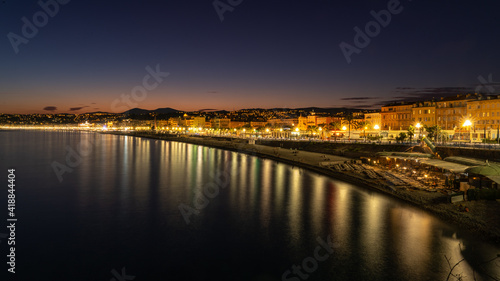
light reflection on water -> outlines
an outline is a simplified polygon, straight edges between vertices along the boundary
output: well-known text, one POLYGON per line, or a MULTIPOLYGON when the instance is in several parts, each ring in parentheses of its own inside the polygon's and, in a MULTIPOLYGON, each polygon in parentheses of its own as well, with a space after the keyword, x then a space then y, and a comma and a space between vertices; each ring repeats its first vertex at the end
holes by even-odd
MULTIPOLYGON (((25 264, 42 272, 48 272, 46 261, 52 260, 82 275, 81 280, 109 280, 109 270, 126 265, 144 280, 166 272, 183 280, 193 280, 200 276, 224 276, 219 280, 249 280, 265 275, 280 281, 283 272, 312 254, 317 244, 316 238, 330 236, 340 245, 329 259, 321 263, 308 280, 445 280, 448 270, 444 254, 456 262, 464 257, 468 258, 455 270, 471 277, 474 260, 488 260, 500 253, 498 247, 483 243, 426 213, 404 203, 380 194, 273 161, 237 153, 182 143, 118 136, 83 133, 39 132, 1 132, 0 137, 2 145, 2 165, 17 166, 20 184, 27 186, 19 191, 25 205, 23 227, 19 234, 25 241, 19 247, 34 254, 25 264), (230 175, 229 183, 199 214, 191 217, 191 224, 186 225, 178 209, 180 202, 193 206, 193 200, 203 196, 203 186, 213 182, 217 170, 230 175), (50 165, 54 160, 64 163, 68 146, 75 148, 83 141, 91 141, 93 150, 71 173, 65 173, 63 183, 58 182, 50 165), (54 246, 49 252, 30 238, 33 232, 54 220, 58 221, 60 228, 39 234, 41 240, 49 242, 54 246), (141 259, 161 253, 154 261, 141 259), (60 232, 65 233, 65 239, 54 239, 60 232), (35 216, 39 209, 47 216, 35 216), (464 245, 465 252, 460 252, 459 243, 464 245), (72 253, 73 260, 63 258, 72 253)), ((491 264, 486 267, 490 275, 500 276, 498 265, 491 264)))

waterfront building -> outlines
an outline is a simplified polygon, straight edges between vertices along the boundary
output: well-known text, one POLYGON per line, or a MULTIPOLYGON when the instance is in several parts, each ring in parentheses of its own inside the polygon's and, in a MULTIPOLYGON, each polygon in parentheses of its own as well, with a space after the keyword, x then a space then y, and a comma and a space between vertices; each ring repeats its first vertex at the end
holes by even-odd
POLYGON ((157 120, 156 123, 156 128, 159 129, 163 129, 169 126, 169 124, 168 120, 157 120))
POLYGON ((293 125, 298 124, 298 118, 290 118, 286 119, 282 119, 284 125, 290 127, 295 126, 293 125))
POLYGON ((410 125, 414 125, 412 119, 412 108, 415 103, 401 102, 397 102, 399 103, 394 103, 386 105, 381 107, 381 121, 382 125, 381 129, 386 130, 407 130, 410 125))
POLYGON ((172 117, 168 119, 168 126, 172 127, 176 127, 180 126, 181 121, 180 123, 181 118, 179 117, 173 118, 175 117, 172 117))
POLYGON ((364 120, 368 125, 370 129, 372 129, 377 125, 380 127, 382 123, 381 120, 381 115, 380 111, 378 111, 376 112, 365 113, 364 116, 364 120))
POLYGON ((212 124, 213 124, 212 127, 218 129, 226 129, 230 128, 230 126, 231 120, 228 118, 214 118, 212 124))
POLYGON ((298 130, 305 131, 307 130, 308 122, 308 117, 299 116, 298 119, 298 123, 296 124, 295 125, 300 129, 298 130))
POLYGON ((459 129, 463 124, 466 118, 467 112, 467 100, 471 98, 471 95, 459 95, 452 97, 444 97, 437 101, 436 102, 436 124, 444 130, 452 130, 459 129))
POLYGON ((419 102, 415 103, 413 108, 412 109, 412 122, 413 126, 415 126, 414 124, 420 123, 421 126, 435 126, 436 124, 436 102, 432 101, 425 101, 423 102, 419 102))
POLYGON ((269 119, 267 122, 268 125, 274 127, 291 127, 298 123, 298 119, 290 118, 286 119, 272 118, 273 119, 269 119))
POLYGON ((193 117, 192 120, 192 126, 198 128, 203 128, 205 127, 205 123, 206 123, 205 117, 193 117))
POLYGON ((312 126, 317 126, 317 117, 314 113, 313 111, 312 115, 307 116, 307 124, 306 122, 307 127, 312 126))
POLYGON ((193 127, 193 119, 189 118, 181 118, 179 121, 179 126, 186 127, 193 127))
POLYGON ((254 128, 258 128, 263 127, 267 125, 267 121, 251 121, 250 124, 250 126, 254 128))
POLYGON ((239 128, 244 126, 248 123, 245 122, 239 121, 231 121, 229 126, 231 127, 229 128, 239 128))
POLYGON ((485 138, 492 139, 497 138, 497 132, 500 128, 500 101, 499 96, 487 96, 485 97, 480 97, 477 99, 468 101, 467 106, 467 118, 471 123, 469 128, 473 140, 480 140, 485 138))
POLYGON ((341 119, 336 117, 319 116, 316 118, 316 122, 317 126, 322 126, 330 124, 334 122, 340 122, 341 119))

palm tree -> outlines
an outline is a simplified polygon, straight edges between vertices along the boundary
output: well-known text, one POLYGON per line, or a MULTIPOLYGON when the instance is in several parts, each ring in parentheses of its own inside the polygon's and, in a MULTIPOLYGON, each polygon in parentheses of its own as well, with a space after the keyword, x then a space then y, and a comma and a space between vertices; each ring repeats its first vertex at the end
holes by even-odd
POLYGON ((349 141, 350 139, 350 133, 351 128, 352 124, 353 126, 357 123, 354 119, 354 117, 352 113, 348 113, 344 118, 344 123, 348 125, 348 131, 349 141))
MULTIPOLYGON (((340 129, 341 127, 341 122, 337 121, 333 122, 332 122, 325 126, 326 129, 329 130, 335 130, 335 131, 340 129)), ((336 135, 334 135, 335 137, 335 141, 336 139, 336 135)))
MULTIPOLYGON (((340 130, 340 127, 342 127, 342 125, 339 121, 335 121, 330 123, 325 126, 325 129, 329 131, 333 131, 340 130)), ((334 134, 335 140, 337 140, 337 136, 338 135, 334 134)))
POLYGON ((333 130, 339 130, 341 127, 341 122, 337 121, 333 122, 332 122, 327 125, 327 128, 333 130))
POLYGON ((307 126, 307 131, 312 131, 313 133, 317 133, 317 132, 319 128, 320 127, 318 127, 314 125, 310 126, 307 126))
POLYGON ((412 141, 413 137, 415 133, 415 128, 411 125, 410 125, 407 130, 409 138, 410 138, 410 144, 412 141))
POLYGON ((371 123, 365 120, 357 122, 357 129, 363 129, 365 140, 366 142, 366 130, 371 124, 371 123))
POLYGON ((399 133, 399 136, 396 137, 396 141, 399 143, 400 142, 405 142, 403 141, 407 138, 407 134, 403 132, 399 133))

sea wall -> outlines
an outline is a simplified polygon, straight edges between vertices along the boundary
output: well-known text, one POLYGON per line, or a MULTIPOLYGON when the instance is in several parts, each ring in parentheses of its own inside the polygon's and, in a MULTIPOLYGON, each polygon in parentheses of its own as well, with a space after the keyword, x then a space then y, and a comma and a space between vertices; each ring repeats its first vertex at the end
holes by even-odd
POLYGON ((445 157, 454 156, 468 157, 470 158, 487 159, 491 161, 500 162, 500 149, 491 149, 488 145, 483 148, 475 147, 476 148, 462 147, 443 147, 441 146, 437 148, 443 158, 445 157))

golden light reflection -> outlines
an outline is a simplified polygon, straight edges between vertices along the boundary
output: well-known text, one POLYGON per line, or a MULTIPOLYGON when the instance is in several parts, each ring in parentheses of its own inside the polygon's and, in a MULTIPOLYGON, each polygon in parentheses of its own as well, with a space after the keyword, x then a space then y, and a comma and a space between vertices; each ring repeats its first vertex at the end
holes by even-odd
POLYGON ((275 171, 275 187, 274 185, 275 194, 274 198, 275 200, 273 204, 275 209, 275 213, 279 212, 279 211, 283 210, 284 207, 286 203, 284 201, 288 198, 285 198, 285 171, 286 167, 285 165, 280 163, 276 163, 274 167, 275 171))
POLYGON ((321 233, 322 227, 324 224, 325 197, 326 192, 325 191, 327 188, 326 183, 326 179, 324 176, 312 175, 310 176, 313 177, 312 194, 311 198, 312 202, 308 205, 312 208, 310 220, 312 222, 313 228, 315 233, 321 233))
POLYGON ((406 208, 400 208, 396 207, 390 211, 391 221, 391 227, 394 234, 393 246, 397 248, 397 250, 400 254, 401 261, 398 263, 402 270, 408 270, 410 267, 415 272, 416 276, 424 276, 426 271, 427 270, 431 270, 431 268, 426 268, 425 265, 429 265, 433 262, 430 259, 429 251, 433 251, 431 243, 432 239, 432 233, 430 227, 430 217, 417 212, 414 210, 406 208))
POLYGON ((351 202, 349 186, 348 187, 345 183, 337 182, 332 187, 333 196, 331 204, 333 205, 333 210, 331 211, 335 213, 335 221, 331 224, 331 228, 330 232, 342 243, 348 243, 351 238, 349 233, 350 229, 351 221, 347 218, 352 218, 348 214, 351 209, 351 202))
MULTIPOLYGON (((385 240, 384 236, 387 234, 383 219, 385 208, 382 209, 385 205, 382 198, 377 194, 371 194, 364 200, 365 206, 363 209, 364 213, 362 216, 363 220, 361 224, 362 227, 360 235, 361 243, 364 253, 363 258, 367 264, 371 264, 374 267, 381 266, 377 263, 384 254, 386 246, 384 242, 385 240)), ((376 271, 376 268, 372 269, 376 271)))
POLYGON ((250 181, 248 183, 249 187, 245 190, 247 194, 247 198, 249 202, 253 214, 258 210, 258 206, 261 202, 259 200, 258 196, 262 191, 260 185, 259 187, 260 181, 260 159, 256 157, 249 158, 250 166, 249 177, 250 181))
MULTIPOLYGON (((183 149, 182 150, 185 154, 183 158, 185 159, 184 161, 185 169, 184 173, 186 174, 187 186, 188 188, 192 189, 195 183, 193 181, 193 173, 195 170, 188 166, 191 165, 196 165, 195 161, 191 161, 192 159, 192 153, 193 147, 194 146, 183 143, 182 142, 181 146, 183 149)), ((181 174, 182 173, 182 169, 180 169, 181 174)))
POLYGON ((250 158, 246 155, 240 155, 239 161, 239 166, 238 177, 240 180, 236 187, 236 191, 238 195, 238 199, 237 201, 239 204, 240 208, 248 208, 248 201, 246 197, 246 190, 239 187, 246 186, 247 186, 249 181, 248 168, 249 170, 248 163, 248 158, 250 158))
POLYGON ((137 145, 134 149, 134 166, 136 177, 135 176, 134 186, 145 187, 150 186, 150 174, 149 172, 151 168, 151 161, 150 157, 151 153, 150 140, 141 139, 137 140, 137 145))
POLYGON ((130 167, 129 163, 130 159, 129 152, 131 148, 130 141, 129 142, 130 137, 128 136, 124 136, 121 138, 119 138, 119 140, 123 140, 123 142, 119 142, 118 146, 122 152, 123 159, 122 163, 120 163, 122 167, 121 174, 121 186, 125 188, 130 188, 130 186, 129 179, 130 175, 129 171, 130 167))
MULTIPOLYGON (((228 171, 231 176, 231 180, 229 185, 230 189, 230 196, 231 200, 230 203, 232 207, 232 208, 236 208, 237 204, 239 203, 238 200, 238 188, 239 184, 238 179, 241 177, 238 175, 239 171, 239 158, 241 155, 235 152, 227 152, 229 153, 228 158, 227 158, 231 166, 230 167, 229 171, 228 171)), ((220 157, 217 158, 220 159, 220 157)))
POLYGON ((202 146, 198 146, 193 150, 195 150, 195 154, 194 156, 196 159, 195 164, 196 162, 196 182, 197 186, 201 186, 204 184, 204 180, 202 174, 203 170, 203 165, 207 165, 206 164, 203 160, 203 151, 207 148, 202 146))
POLYGON ((159 192, 159 196, 158 200, 161 202, 168 202, 168 204, 163 205, 166 209, 166 205, 175 204, 174 200, 175 196, 172 188, 168 188, 173 185, 167 171, 171 169, 171 162, 169 159, 169 149, 171 142, 162 141, 157 147, 159 150, 158 157, 159 155, 159 164, 157 172, 159 177, 158 181, 160 185, 159 192))
POLYGON ((261 175, 262 173, 261 192, 261 198, 259 198, 261 206, 260 211, 260 216, 261 226, 268 229, 272 213, 271 199, 273 186, 272 185, 272 164, 273 164, 271 160, 264 160, 262 164, 262 170, 261 175))
POLYGON ((292 167, 290 173, 290 188, 289 192, 290 194, 290 198, 287 206, 289 218, 289 226, 291 239, 296 243, 299 243, 301 239, 302 217, 303 208, 302 203, 302 194, 300 178, 301 178, 299 169, 292 167))

